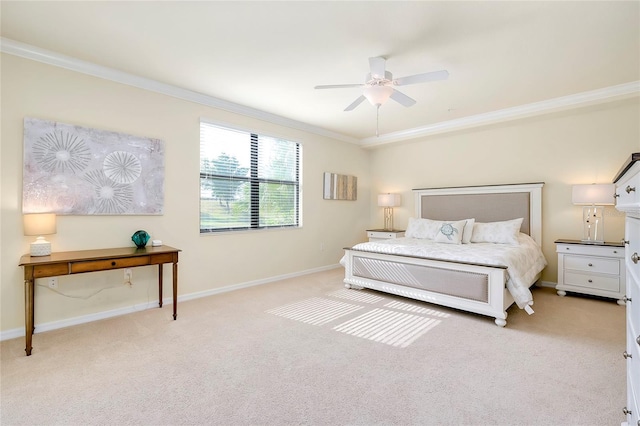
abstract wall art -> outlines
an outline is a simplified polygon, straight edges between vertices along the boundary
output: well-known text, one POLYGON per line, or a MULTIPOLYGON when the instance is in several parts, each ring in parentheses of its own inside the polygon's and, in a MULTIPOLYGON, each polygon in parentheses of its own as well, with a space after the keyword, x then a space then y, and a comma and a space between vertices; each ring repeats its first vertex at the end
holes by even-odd
POLYGON ((357 200, 357 177, 354 176, 344 175, 333 173, 325 172, 324 177, 323 198, 330 200, 357 200))
POLYGON ((163 215, 164 195, 164 143, 160 140, 26 117, 24 123, 23 213, 54 212, 61 215, 163 215))

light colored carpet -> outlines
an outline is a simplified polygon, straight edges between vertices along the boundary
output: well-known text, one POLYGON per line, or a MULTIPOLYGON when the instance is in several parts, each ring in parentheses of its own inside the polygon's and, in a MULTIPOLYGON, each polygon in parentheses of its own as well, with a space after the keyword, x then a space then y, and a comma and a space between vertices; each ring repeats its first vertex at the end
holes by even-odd
POLYGON ((625 405, 624 308, 611 301, 572 296, 560 298, 549 288, 534 288, 535 315, 529 316, 515 306, 510 308, 507 328, 495 327, 493 319, 372 291, 345 290, 342 285, 342 268, 178 304, 178 321, 171 321, 171 306, 34 335, 33 356, 24 357, 24 338, 1 342, 1 425, 378 425, 618 425, 624 418, 621 409, 625 405))

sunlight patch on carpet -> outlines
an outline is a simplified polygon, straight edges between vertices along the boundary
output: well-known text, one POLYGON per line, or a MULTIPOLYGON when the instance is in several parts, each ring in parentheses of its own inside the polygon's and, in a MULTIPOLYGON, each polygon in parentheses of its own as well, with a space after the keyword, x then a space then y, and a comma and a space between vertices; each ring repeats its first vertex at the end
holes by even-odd
POLYGON ((364 307, 337 301, 319 298, 312 298, 267 311, 268 313, 314 325, 322 325, 361 309, 364 307))
POLYGON ((431 329, 440 324, 441 320, 377 308, 344 323, 334 327, 333 329, 340 332, 397 347, 404 348, 408 346, 421 336, 431 329))
POLYGON ((364 292, 360 290, 342 289, 328 294, 329 296, 351 300, 359 302, 367 303, 372 304, 385 300, 383 297, 368 293, 364 292))
POLYGON ((444 318, 450 317, 450 314, 442 312, 432 309, 421 307, 408 303, 400 302, 396 301, 392 301, 384 305, 386 307, 417 313, 424 314, 444 318))

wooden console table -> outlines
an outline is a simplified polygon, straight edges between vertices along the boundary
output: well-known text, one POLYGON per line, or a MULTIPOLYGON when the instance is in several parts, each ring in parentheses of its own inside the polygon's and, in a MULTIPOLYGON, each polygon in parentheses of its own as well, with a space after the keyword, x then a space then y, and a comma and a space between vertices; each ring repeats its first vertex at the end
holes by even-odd
POLYGON ((48 256, 33 257, 28 254, 21 257, 19 265, 24 267, 25 302, 25 322, 26 356, 31 355, 32 347, 32 336, 35 330, 34 321, 34 306, 35 292, 34 279, 40 278, 135 267, 153 265, 158 265, 159 301, 159 306, 162 307, 163 279, 163 263, 173 263, 173 319, 177 319, 177 289, 178 253, 182 250, 167 246, 139 248, 133 247, 63 252, 55 252, 48 256))

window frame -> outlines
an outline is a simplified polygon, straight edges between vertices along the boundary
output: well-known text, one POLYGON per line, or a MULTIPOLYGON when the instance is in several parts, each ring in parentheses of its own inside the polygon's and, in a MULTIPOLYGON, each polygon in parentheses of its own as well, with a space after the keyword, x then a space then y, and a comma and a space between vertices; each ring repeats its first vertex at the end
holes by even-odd
POLYGON ((302 228, 302 176, 303 144, 296 140, 263 132, 257 132, 253 130, 207 119, 201 117, 199 121, 200 146, 199 159, 199 235, 213 235, 232 232, 248 232, 270 230, 295 229, 302 228), (245 182, 250 186, 250 209, 248 226, 211 228, 203 228, 202 221, 203 179, 221 178, 245 182), (204 158, 202 154, 202 125, 208 125, 231 131, 247 133, 250 138, 250 160, 248 176, 243 177, 205 173, 202 168, 204 158), (296 162, 295 167, 295 180, 290 181, 281 179, 259 178, 258 175, 260 162, 259 153, 260 137, 285 141, 295 145, 296 162), (294 186, 294 223, 281 225, 260 225, 260 184, 284 184, 294 186))

